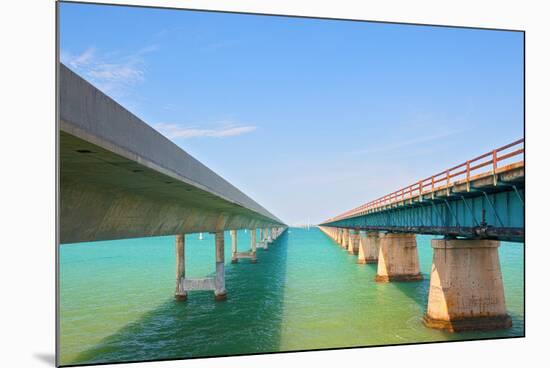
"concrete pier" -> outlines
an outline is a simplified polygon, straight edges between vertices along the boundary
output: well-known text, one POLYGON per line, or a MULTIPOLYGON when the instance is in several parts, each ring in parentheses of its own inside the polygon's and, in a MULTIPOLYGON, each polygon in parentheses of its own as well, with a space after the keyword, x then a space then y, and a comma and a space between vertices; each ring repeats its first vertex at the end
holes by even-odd
POLYGON ((184 235, 176 235, 176 291, 175 296, 176 300, 185 301, 189 291, 210 290, 214 291, 215 300, 226 300, 225 277, 224 254, 224 235, 223 231, 215 232, 215 246, 216 262, 215 266, 216 272, 215 277, 190 279, 185 277, 185 240, 184 235))
POLYGON ((354 229, 350 229, 349 232, 348 248, 347 249, 349 254, 356 255, 358 254, 359 248, 359 231, 354 229))
POLYGON ((359 233, 359 245, 358 258, 357 263, 361 264, 378 263, 380 240, 379 233, 375 231, 365 231, 361 230, 359 233))
POLYGON ((422 276, 419 271, 418 253, 415 234, 403 233, 387 233, 380 236, 380 243, 377 274, 375 278, 375 282, 408 281, 422 280, 422 276))
POLYGON ((261 229, 260 238, 261 239, 260 243, 262 243, 264 248, 265 249, 267 250, 269 246, 268 239, 267 240, 267 235, 268 233, 267 228, 263 228, 261 229))
POLYGON ((282 228, 278 227, 274 227, 276 228, 272 228, 272 240, 273 242, 281 235, 283 231, 282 228))
POLYGON ((214 291, 215 295, 215 300, 225 300, 227 296, 225 285, 225 277, 224 254, 224 231, 219 231, 215 233, 216 259, 216 266, 215 287, 214 291))
POLYGON ((347 229, 343 229, 342 234, 342 240, 341 244, 342 248, 346 249, 348 248, 349 238, 349 230, 347 229))
POLYGON ((250 258, 252 263, 256 263, 257 262, 256 251, 256 229, 250 229, 250 236, 251 234, 250 244, 251 248, 250 253, 251 257, 250 258))
POLYGON ((266 242, 268 243, 271 243, 273 241, 271 231, 270 231, 271 229, 269 228, 267 228, 265 229, 266 233, 266 240, 267 238, 266 242))
POLYGON ((231 241, 232 245, 232 258, 231 262, 233 263, 237 263, 238 262, 237 251, 237 231, 235 230, 230 230, 231 241))
MULTIPOLYGON (((319 229, 335 242, 338 243, 340 229, 332 227, 329 227, 319 226, 319 229)), ((284 228, 279 228, 279 232, 281 235, 284 231, 284 228)))
POLYGON ((176 251, 176 287, 175 296, 176 300, 184 301, 187 297, 187 294, 183 287, 183 281, 185 278, 185 238, 183 234, 177 234, 176 237, 176 245, 175 243, 176 251))
POLYGON ((454 331, 477 330, 488 330, 512 327, 511 317, 507 314, 498 252, 499 240, 439 239, 432 241, 433 257, 427 313, 424 317, 424 324, 429 327, 454 331))
POLYGON ((262 228, 260 228, 259 231, 259 241, 257 244, 257 248, 261 248, 265 250, 268 250, 268 243, 266 238, 265 237, 266 229, 262 228))

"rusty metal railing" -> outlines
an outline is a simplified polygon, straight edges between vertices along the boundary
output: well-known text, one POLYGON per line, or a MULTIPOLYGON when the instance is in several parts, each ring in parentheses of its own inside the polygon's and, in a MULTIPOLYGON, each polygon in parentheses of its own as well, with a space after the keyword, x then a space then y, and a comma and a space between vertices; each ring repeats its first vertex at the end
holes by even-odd
POLYGON ((440 190, 446 190, 450 195, 450 189, 455 183, 464 182, 469 190, 471 181, 488 173, 496 175, 503 166, 498 164, 508 161, 507 165, 518 163, 523 163, 524 157, 524 139, 520 139, 511 143, 481 155, 434 175, 355 208, 323 222, 324 223, 332 222, 357 215, 362 213, 398 202, 417 197, 421 197, 426 194, 432 194, 440 190), (490 171, 486 171, 479 173, 480 169, 486 168, 488 166, 492 167, 490 171), (512 159, 517 159, 513 162, 508 162, 512 159), (521 159, 516 158, 521 155, 521 159))

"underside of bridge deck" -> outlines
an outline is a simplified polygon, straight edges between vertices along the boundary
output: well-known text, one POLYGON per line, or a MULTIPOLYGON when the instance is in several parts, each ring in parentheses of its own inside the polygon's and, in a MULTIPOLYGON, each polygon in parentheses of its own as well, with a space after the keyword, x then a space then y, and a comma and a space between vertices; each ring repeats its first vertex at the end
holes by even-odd
POLYGON ((210 232, 235 229, 282 226, 283 222, 232 185, 120 105, 64 66, 60 64, 60 110, 59 133, 60 243, 80 242, 151 236, 171 235, 196 232, 210 232))

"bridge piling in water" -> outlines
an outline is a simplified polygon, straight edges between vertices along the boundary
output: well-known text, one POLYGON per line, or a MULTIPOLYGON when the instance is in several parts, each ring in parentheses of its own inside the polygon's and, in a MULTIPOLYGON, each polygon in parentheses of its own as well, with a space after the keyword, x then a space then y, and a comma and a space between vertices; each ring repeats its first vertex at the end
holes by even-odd
MULTIPOLYGON (((232 242, 232 258, 231 263, 236 264, 234 263, 238 263, 239 259, 251 259, 252 262, 255 262, 255 252, 252 252, 252 250, 244 252, 240 252, 238 251, 237 240, 237 232, 236 230, 232 230, 230 231, 232 242)), ((250 229, 251 233, 255 231, 250 229)))
POLYGON ((415 234, 405 233, 385 233, 380 238, 380 242, 377 273, 375 277, 375 282, 410 281, 415 281, 423 279, 419 269, 418 253, 415 234))
POLYGON ((186 300, 187 294, 183 287, 183 281, 185 278, 185 236, 182 234, 177 234, 176 237, 176 284, 175 299, 181 301, 186 300))
POLYGON ((349 229, 345 228, 343 230, 342 238, 342 242, 341 244, 342 248, 346 249, 348 248, 349 238, 349 229))
POLYGON ((498 253, 500 242, 495 240, 441 239, 432 239, 433 257, 427 312, 424 318, 424 323, 428 327, 452 331, 479 330, 489 330, 511 327, 511 319, 506 310, 505 297, 498 253))
POLYGON ((348 245, 347 249, 349 254, 353 255, 357 255, 359 250, 359 234, 358 230, 353 229, 349 229, 349 236, 348 245))
POLYGON ((260 228, 259 231, 259 236, 260 242, 259 240, 258 246, 259 248, 263 248, 264 250, 268 250, 268 244, 266 236, 267 232, 267 229, 265 228, 260 228))
POLYGON ((266 243, 272 243, 273 239, 272 238, 272 233, 271 228, 266 228, 265 230, 267 239, 266 243))
POLYGON ((261 248, 265 250, 269 249, 268 248, 268 246, 267 242, 264 241, 263 236, 264 229, 263 228, 259 228, 258 231, 258 237, 257 239, 256 248, 261 248))
POLYGON ((179 301, 183 301, 187 300, 188 292, 191 291, 210 290, 214 291, 215 301, 226 300, 225 277, 224 252, 224 231, 214 232, 215 236, 215 247, 216 261, 215 268, 216 272, 214 277, 204 278, 189 279, 185 277, 185 234, 180 234, 176 235, 176 288, 175 299, 179 301))
POLYGON ((257 262, 256 249, 256 229, 250 229, 250 233, 251 237, 250 242, 251 249, 250 253, 251 257, 251 261, 252 263, 256 263, 257 262))
POLYGON ((379 255, 379 246, 380 242, 379 233, 375 231, 367 231, 361 230, 359 233, 359 243, 358 258, 357 263, 360 264, 377 263, 379 255))
POLYGON ((215 295, 215 300, 219 301, 227 299, 227 293, 225 287, 225 273, 224 250, 224 231, 216 231, 215 234, 216 258, 216 264, 215 287, 214 291, 215 295))

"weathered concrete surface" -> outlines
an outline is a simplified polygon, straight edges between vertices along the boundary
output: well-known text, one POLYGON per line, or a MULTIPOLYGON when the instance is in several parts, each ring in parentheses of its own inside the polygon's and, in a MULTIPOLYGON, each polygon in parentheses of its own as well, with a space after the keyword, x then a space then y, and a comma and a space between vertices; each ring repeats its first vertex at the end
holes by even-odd
POLYGON ((232 258, 231 262, 234 263, 238 263, 239 259, 250 259, 255 261, 256 257, 255 253, 251 251, 241 252, 238 251, 237 242, 237 234, 236 230, 231 230, 230 232, 232 243, 232 258))
POLYGON ((339 229, 331 227, 318 226, 318 228, 330 238, 337 243, 338 243, 339 237, 339 229))
POLYGON ((356 230, 352 229, 350 230, 349 231, 349 236, 348 245, 347 249, 349 254, 356 255, 358 254, 359 248, 359 232, 356 230))
POLYGON ((203 278, 198 278, 190 279, 185 277, 185 234, 180 234, 176 235, 176 289, 175 296, 176 300, 184 301, 187 300, 189 291, 202 291, 209 290, 214 291, 215 300, 226 300, 225 276, 224 253, 224 235, 223 231, 215 232, 216 272, 215 277, 203 278))
POLYGON ((369 232, 361 230, 359 236, 360 241, 359 242, 358 259, 357 263, 361 264, 374 263, 378 262, 380 240, 379 233, 374 231, 369 232))
POLYGON ((251 234, 250 241, 250 245, 251 261, 252 263, 256 263, 257 262, 256 249, 256 230, 254 229, 250 229, 251 234))
POLYGON ((348 248, 349 238, 349 229, 343 229, 342 232, 342 240, 341 244, 342 248, 346 249, 348 248))
POLYGON ((419 271, 418 253, 415 234, 395 233, 380 234, 380 246, 379 250, 377 274, 374 281, 380 282, 403 281, 412 281, 421 280, 422 277, 419 271))
POLYGON ((176 237, 176 287, 175 296, 176 300, 183 301, 187 299, 187 294, 183 285, 185 278, 185 236, 179 233, 176 237))
POLYGON ((424 323, 429 327, 453 331, 476 330, 485 330, 511 327, 512 322, 507 314, 501 273, 498 252, 499 241, 489 240, 442 240, 432 240, 433 257, 427 313, 424 318, 424 323))
POLYGON ((215 287, 214 292, 215 296, 215 300, 221 301, 226 299, 227 295, 225 284, 225 275, 224 252, 224 231, 217 231, 215 234, 216 258, 216 264, 215 287))
POLYGON ((283 222, 218 175, 107 96, 61 64, 59 75, 60 119, 59 125, 60 179, 60 242, 64 243, 165 235, 284 225, 283 222))

